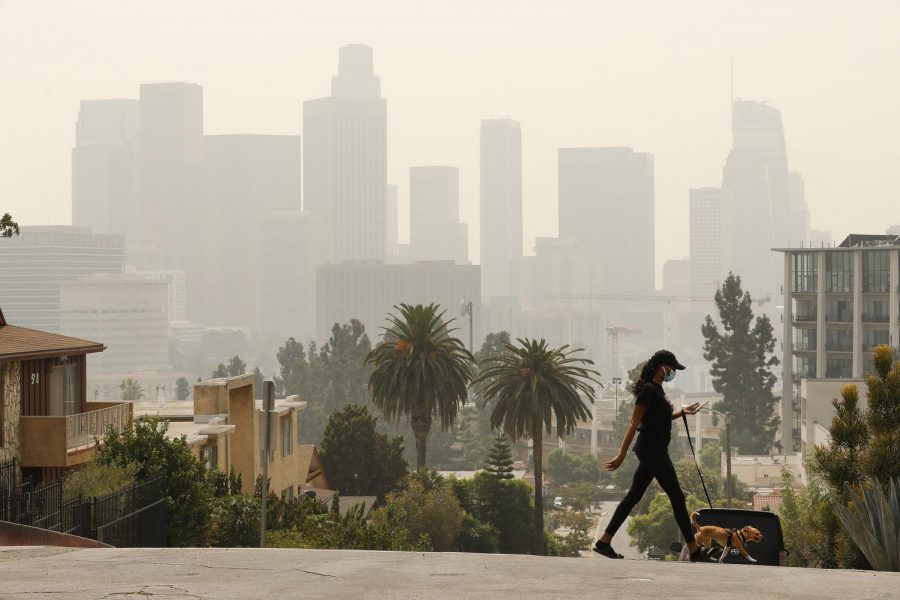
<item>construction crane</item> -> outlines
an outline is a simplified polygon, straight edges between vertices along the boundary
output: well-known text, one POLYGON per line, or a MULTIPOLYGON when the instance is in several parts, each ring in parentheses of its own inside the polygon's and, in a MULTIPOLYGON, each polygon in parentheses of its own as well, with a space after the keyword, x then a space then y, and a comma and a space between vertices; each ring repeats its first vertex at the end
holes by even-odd
MULTIPOLYGON (((674 302, 697 303, 713 303, 715 299, 708 297, 680 296, 676 295, 650 295, 628 294, 569 294, 571 295, 548 296, 544 296, 545 299, 570 300, 601 300, 624 301, 657 302, 673 303, 674 302)), ((764 304, 771 302, 771 294, 764 297, 752 301, 761 307, 764 304)))

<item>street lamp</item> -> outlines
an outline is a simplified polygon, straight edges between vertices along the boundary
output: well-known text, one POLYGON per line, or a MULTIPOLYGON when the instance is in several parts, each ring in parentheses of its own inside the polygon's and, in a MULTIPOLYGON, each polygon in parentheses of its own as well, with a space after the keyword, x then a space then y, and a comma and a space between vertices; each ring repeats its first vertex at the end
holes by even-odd
POLYGON ((470 300, 462 300, 460 306, 460 314, 463 316, 468 316, 469 324, 469 348, 470 352, 474 353, 473 338, 473 302, 470 300))
POLYGON ((621 377, 613 377, 612 382, 615 387, 615 414, 617 417, 618 411, 618 387, 622 382, 621 377))
POLYGON ((726 482, 725 486, 726 490, 726 506, 731 509, 732 503, 732 482, 731 478, 732 468, 732 461, 730 437, 730 417, 727 413, 723 413, 710 408, 702 409, 720 417, 724 420, 725 424, 726 440, 726 482))

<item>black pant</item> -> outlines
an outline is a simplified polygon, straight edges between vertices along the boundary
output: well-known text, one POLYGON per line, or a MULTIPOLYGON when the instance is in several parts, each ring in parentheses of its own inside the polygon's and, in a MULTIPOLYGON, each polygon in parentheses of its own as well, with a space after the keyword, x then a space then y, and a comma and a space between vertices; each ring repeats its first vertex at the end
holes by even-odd
POLYGON ((641 499, 650 483, 655 478, 670 500, 676 521, 686 541, 694 541, 694 534, 686 506, 685 497, 678 481, 676 472, 666 447, 642 449, 638 454, 639 466, 635 472, 630 489, 615 511, 606 528, 606 532, 612 537, 621 526, 632 510, 641 499))

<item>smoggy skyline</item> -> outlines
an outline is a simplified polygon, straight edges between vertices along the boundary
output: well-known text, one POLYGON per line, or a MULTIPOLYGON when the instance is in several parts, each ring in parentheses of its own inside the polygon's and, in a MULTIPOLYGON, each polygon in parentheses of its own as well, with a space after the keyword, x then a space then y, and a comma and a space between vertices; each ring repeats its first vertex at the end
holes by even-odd
POLYGON ((745 8, 738 2, 545 3, 411 2, 259 3, 251 6, 217 2, 158 2, 124 6, 114 2, 48 3, 0 2, 0 64, 7 84, 0 105, 0 210, 11 212, 21 225, 71 223, 71 157, 79 100, 89 98, 137 97, 140 82, 187 81, 204 86, 204 133, 302 134, 302 101, 328 95, 338 47, 352 42, 371 45, 388 112, 388 182, 399 185, 400 240, 408 239, 409 166, 435 165, 459 166, 461 220, 469 225, 470 255, 478 257, 478 137, 481 118, 509 117, 522 123, 525 251, 530 254, 534 237, 557 234, 557 148, 579 146, 627 146, 654 155, 657 281, 664 261, 688 254, 688 189, 721 185, 722 169, 730 146, 730 58, 735 58, 734 97, 768 101, 782 113, 790 169, 803 173, 813 228, 832 230, 839 241, 848 232, 879 233, 900 219, 894 209, 900 187, 900 174, 893 164, 900 131, 900 85, 893 76, 900 64, 900 46, 894 41, 900 22, 900 2, 884 0, 853 7, 810 2, 764 2, 745 8))

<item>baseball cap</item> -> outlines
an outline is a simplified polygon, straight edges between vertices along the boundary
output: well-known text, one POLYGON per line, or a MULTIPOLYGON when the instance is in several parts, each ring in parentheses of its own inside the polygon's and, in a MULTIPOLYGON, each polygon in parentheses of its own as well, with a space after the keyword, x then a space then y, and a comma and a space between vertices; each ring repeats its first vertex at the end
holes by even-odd
POLYGON ((663 349, 654 353, 650 359, 658 364, 668 366, 677 370, 683 370, 687 367, 679 363, 675 355, 670 351, 663 349))

